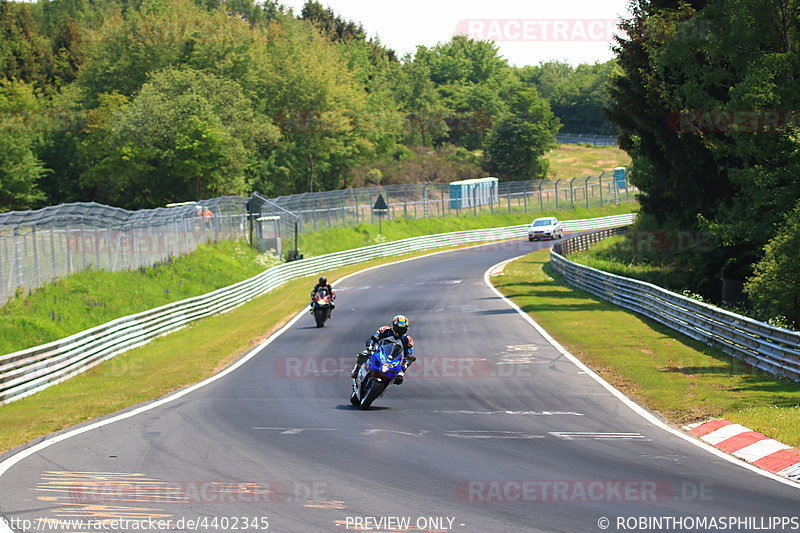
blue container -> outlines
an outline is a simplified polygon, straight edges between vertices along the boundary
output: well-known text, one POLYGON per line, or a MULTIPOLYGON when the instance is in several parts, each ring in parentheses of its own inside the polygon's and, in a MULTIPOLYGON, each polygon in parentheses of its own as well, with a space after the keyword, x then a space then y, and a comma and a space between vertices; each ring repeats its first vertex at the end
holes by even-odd
POLYGON ((449 186, 450 194, 450 209, 461 209, 498 202, 498 179, 493 177, 481 178, 451 182, 449 186))
POLYGON ((627 188, 627 173, 625 167, 616 167, 614 170, 614 182, 616 187, 620 189, 627 188))

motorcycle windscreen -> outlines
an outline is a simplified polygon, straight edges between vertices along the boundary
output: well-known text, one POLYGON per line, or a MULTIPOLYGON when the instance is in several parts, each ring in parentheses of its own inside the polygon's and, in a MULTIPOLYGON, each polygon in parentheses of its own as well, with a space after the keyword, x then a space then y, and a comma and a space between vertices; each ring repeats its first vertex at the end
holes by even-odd
POLYGON ((374 354, 371 362, 371 366, 382 374, 393 377, 402 369, 403 346, 392 343, 386 343, 381 345, 379 350, 374 354))

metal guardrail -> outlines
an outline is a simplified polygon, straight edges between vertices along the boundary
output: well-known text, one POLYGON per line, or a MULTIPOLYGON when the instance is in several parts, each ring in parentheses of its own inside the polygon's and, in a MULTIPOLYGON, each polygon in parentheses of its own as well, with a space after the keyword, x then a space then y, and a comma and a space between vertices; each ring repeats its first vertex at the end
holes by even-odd
POLYGON ((568 239, 556 245, 551 252, 551 265, 572 285, 625 308, 632 310, 706 344, 717 347, 727 354, 740 359, 753 366, 776 375, 800 381, 800 333, 760 322, 669 291, 652 284, 612 274, 570 261, 563 256, 588 248, 591 244, 621 231, 607 231, 568 239))
MULTIPOLYGON (((271 290, 288 281, 336 268, 384 257, 448 246, 523 237, 527 235, 528 224, 497 228, 454 232, 411 238, 344 251, 278 265, 248 280, 199 296, 172 303, 150 310, 120 318, 51 343, 0 356, 0 404, 29 395, 80 373, 103 361, 148 342, 158 336, 174 331, 195 320, 227 311, 271 290)), ((599 228, 631 223, 634 215, 620 215, 609 217, 564 222, 565 231, 599 228)))
POLYGON ((612 236, 627 233, 631 227, 627 226, 621 226, 609 229, 605 229, 589 233, 585 233, 562 241, 556 245, 559 253, 566 256, 576 252, 588 250, 594 244, 612 236))

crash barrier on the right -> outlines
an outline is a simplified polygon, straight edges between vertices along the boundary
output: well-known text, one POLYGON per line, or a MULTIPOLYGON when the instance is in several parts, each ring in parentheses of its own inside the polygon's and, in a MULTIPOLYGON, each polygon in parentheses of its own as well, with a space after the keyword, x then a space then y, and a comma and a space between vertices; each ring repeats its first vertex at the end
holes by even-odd
POLYGON ((653 284, 616 275, 570 261, 565 256, 588 248, 594 243, 613 235, 625 232, 625 227, 612 230, 605 230, 568 239, 554 246, 550 255, 552 267, 572 285, 627 309, 632 310, 706 344, 717 347, 727 354, 738 358, 753 366, 779 376, 800 382, 800 333, 783 328, 773 326, 666 290, 653 284))

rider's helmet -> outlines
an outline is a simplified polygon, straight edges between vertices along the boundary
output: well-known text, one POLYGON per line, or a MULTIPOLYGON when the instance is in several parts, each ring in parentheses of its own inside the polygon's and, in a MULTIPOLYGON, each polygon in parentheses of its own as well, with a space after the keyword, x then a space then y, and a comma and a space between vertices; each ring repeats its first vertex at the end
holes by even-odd
POLYGON ((409 320, 403 315, 397 315, 393 318, 392 325, 392 329, 395 334, 399 336, 402 336, 406 334, 410 325, 409 320))
POLYGON ((323 286, 327 285, 327 278, 323 276, 321 276, 318 281, 319 285, 323 286))

